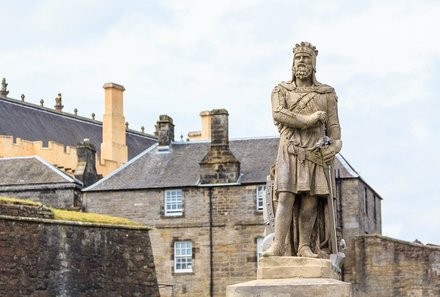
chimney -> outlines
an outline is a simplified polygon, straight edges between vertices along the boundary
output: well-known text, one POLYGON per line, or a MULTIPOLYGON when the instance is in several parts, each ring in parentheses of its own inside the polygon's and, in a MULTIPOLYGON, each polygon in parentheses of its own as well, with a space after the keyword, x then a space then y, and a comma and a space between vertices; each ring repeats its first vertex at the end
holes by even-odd
POLYGON ((211 115, 209 111, 203 111, 200 113, 201 123, 201 131, 192 131, 188 132, 188 140, 191 141, 210 140, 211 138, 211 115))
POLYGON ((215 109, 210 112, 210 123, 211 145, 208 152, 199 164, 201 169, 200 180, 200 184, 209 184, 232 183, 237 182, 240 176, 240 163, 232 153, 229 147, 228 124, 228 112, 224 109, 215 109))
POLYGON ((155 130, 156 129, 154 134, 158 137, 159 141, 159 146, 169 146, 174 139, 174 127, 173 120, 170 116, 166 115, 160 115, 158 120, 155 126, 155 130))
POLYGON ((101 164, 108 160, 114 161, 121 165, 128 161, 128 149, 126 143, 126 134, 125 119, 123 113, 123 93, 125 90, 124 86, 113 83, 106 83, 103 87, 105 90, 105 112, 103 118, 102 137, 103 141, 101 145, 101 164))
POLYGON ((74 174, 75 178, 76 178, 82 182, 84 187, 86 187, 96 182, 98 179, 95 162, 96 148, 92 145, 88 139, 84 139, 84 141, 77 144, 77 150, 78 164, 74 174))
POLYGON ((201 121, 201 140, 210 140, 211 138, 211 113, 208 111, 203 111, 200 113, 201 121))

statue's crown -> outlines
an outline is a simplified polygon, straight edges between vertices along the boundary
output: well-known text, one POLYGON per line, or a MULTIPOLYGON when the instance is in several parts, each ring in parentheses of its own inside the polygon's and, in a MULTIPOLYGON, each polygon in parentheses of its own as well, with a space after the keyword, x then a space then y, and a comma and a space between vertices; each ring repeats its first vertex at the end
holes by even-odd
POLYGON ((316 57, 318 55, 318 51, 315 46, 308 42, 304 42, 304 41, 296 45, 293 49, 293 51, 294 55, 298 53, 307 53, 311 55, 316 57))

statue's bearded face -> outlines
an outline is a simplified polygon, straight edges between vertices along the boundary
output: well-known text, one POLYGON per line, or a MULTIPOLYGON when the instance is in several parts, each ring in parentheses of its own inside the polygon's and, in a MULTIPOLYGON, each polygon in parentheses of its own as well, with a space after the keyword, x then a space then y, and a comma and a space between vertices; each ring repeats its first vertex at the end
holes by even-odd
POLYGON ((294 58, 294 65, 293 69, 295 77, 302 80, 309 78, 310 78, 313 72, 313 65, 312 58, 309 54, 305 53, 297 53, 294 58))

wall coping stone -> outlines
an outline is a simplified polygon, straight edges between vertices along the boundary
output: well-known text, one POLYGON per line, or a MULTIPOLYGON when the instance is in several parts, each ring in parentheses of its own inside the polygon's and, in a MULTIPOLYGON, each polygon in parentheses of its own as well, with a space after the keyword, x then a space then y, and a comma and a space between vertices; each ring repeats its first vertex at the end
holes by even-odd
POLYGON ((97 223, 74 221, 67 221, 63 220, 47 219, 27 217, 12 216, 4 215, 0 215, 0 220, 16 221, 43 224, 67 225, 82 227, 108 228, 111 229, 125 229, 130 230, 149 231, 153 229, 153 227, 143 225, 141 226, 137 226, 117 224, 111 224, 97 223))
POLYGON ((375 238, 401 244, 408 245, 415 247, 422 248, 427 248, 433 250, 440 250, 440 246, 439 245, 435 245, 419 243, 411 242, 403 240, 393 238, 378 234, 363 234, 355 236, 355 240, 357 240, 363 238, 375 238))

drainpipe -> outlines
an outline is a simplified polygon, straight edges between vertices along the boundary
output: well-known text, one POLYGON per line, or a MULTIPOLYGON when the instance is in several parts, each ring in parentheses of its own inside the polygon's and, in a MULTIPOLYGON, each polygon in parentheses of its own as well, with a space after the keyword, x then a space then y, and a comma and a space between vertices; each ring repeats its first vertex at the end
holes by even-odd
POLYGON ((208 187, 209 203, 209 232, 210 252, 210 297, 214 297, 214 283, 213 256, 213 205, 212 201, 213 195, 213 191, 212 187, 208 187))
POLYGON ((343 232, 343 210, 342 191, 342 183, 340 175, 340 171, 338 168, 337 172, 336 183, 337 193, 339 204, 339 218, 338 216, 339 223, 340 229, 341 227, 341 232, 343 232))

